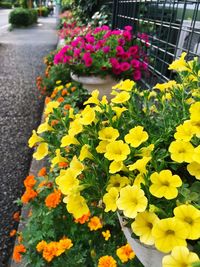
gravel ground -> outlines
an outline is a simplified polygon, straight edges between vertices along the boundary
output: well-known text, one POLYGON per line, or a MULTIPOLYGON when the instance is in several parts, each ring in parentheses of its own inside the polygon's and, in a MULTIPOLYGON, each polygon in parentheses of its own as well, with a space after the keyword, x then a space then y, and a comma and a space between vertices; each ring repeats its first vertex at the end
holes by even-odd
POLYGON ((43 57, 48 53, 55 48, 57 41, 55 30, 56 18, 47 18, 40 21, 41 24, 27 30, 23 29, 17 30, 3 34, 0 39, 0 267, 7 267, 11 255, 15 239, 9 237, 10 230, 17 228, 17 223, 13 221, 12 214, 20 209, 13 202, 23 194, 23 181, 27 174, 28 176, 33 151, 27 147, 27 142, 33 129, 37 127, 40 122, 42 113, 44 99, 40 95, 36 87, 35 81, 37 76, 44 72, 43 57))

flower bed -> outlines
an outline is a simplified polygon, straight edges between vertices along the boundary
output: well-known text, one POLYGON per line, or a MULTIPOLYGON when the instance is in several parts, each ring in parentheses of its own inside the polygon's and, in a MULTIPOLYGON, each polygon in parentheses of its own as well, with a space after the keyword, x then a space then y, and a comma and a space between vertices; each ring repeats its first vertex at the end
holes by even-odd
POLYGON ((184 54, 170 65, 170 69, 178 71, 179 77, 176 81, 172 81, 162 84, 157 84, 151 91, 143 90, 138 90, 134 81, 126 80, 122 81, 113 88, 111 103, 105 97, 98 99, 98 89, 84 102, 84 108, 80 110, 75 104, 73 96, 77 89, 73 84, 57 85, 48 101, 44 113, 47 119, 33 134, 29 141, 29 147, 37 146, 33 157, 38 160, 48 156, 50 167, 48 172, 42 170, 37 177, 28 176, 24 182, 26 190, 21 199, 22 203, 28 203, 32 213, 26 228, 22 234, 23 238, 15 250, 18 260, 23 253, 31 266, 96 266, 101 267, 110 266, 140 266, 131 248, 127 245, 120 229, 116 211, 120 212, 127 222, 126 226, 131 228, 134 236, 146 245, 153 246, 158 250, 169 255, 163 257, 163 267, 182 266, 190 266, 194 261, 199 263, 200 239, 200 204, 199 199, 200 139, 200 65, 197 59, 186 63, 184 54))

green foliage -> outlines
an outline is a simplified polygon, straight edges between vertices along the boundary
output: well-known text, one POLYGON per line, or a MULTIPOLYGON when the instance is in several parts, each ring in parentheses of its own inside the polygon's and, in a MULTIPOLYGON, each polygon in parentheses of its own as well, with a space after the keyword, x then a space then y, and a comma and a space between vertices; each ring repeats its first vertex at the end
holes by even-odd
POLYGON ((12 7, 12 3, 8 2, 0 2, 0 8, 5 8, 8 9, 6 8, 11 9, 12 7))
POLYGON ((33 9, 15 8, 9 15, 9 23, 10 23, 15 26, 28 26, 37 22, 37 11, 33 9))
POLYGON ((38 16, 47 17, 48 17, 48 16, 50 13, 50 9, 44 6, 40 7, 36 10, 38 11, 38 16))

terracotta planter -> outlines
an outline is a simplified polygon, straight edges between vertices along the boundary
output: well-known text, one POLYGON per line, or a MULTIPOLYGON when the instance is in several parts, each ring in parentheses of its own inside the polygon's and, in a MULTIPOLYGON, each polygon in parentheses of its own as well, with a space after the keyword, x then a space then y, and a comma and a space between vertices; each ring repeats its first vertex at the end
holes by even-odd
POLYGON ((78 82, 82 84, 85 89, 86 89, 91 93, 93 90, 98 89, 100 93, 100 95, 99 93, 100 98, 104 95, 108 96, 107 97, 107 99, 110 99, 111 97, 110 92, 111 94, 112 86, 113 86, 118 83, 118 82, 111 77, 112 76, 107 76, 103 78, 101 78, 97 76, 78 76, 74 74, 71 73, 71 76, 73 80, 78 82))
POLYGON ((142 244, 140 241, 131 237, 132 232, 129 228, 125 226, 125 221, 124 221, 122 216, 118 213, 118 216, 121 227, 124 234, 127 240, 127 241, 131 246, 135 253, 137 257, 144 266, 145 267, 162 267, 162 259, 166 254, 159 252, 155 247, 142 244))

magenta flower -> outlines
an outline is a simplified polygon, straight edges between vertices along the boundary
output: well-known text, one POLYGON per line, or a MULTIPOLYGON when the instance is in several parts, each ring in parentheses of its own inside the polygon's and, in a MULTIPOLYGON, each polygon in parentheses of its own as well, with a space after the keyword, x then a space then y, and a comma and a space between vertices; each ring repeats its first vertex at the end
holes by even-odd
POLYGON ((120 65, 120 70, 123 72, 129 70, 131 65, 130 64, 126 62, 122 62, 120 65))
POLYGON ((110 46, 106 46, 102 48, 103 52, 105 53, 109 53, 110 51, 110 46))
POLYGON ((119 56, 123 55, 124 54, 124 50, 122 46, 117 46, 116 49, 118 57, 119 56))
POLYGON ((124 29, 128 31, 132 31, 133 27, 131 26, 125 26, 124 29))
POLYGON ((136 69, 140 68, 140 61, 139 61, 135 59, 133 59, 132 61, 131 59, 131 64, 134 69, 136 69))
POLYGON ((119 46, 124 46, 125 44, 125 40, 121 38, 117 40, 119 41, 118 42, 119 46))
POLYGON ((131 46, 128 51, 129 51, 129 53, 133 56, 134 56, 138 53, 139 49, 138 45, 133 45, 135 46, 131 46))
POLYGON ((83 59, 86 67, 90 67, 91 66, 93 61, 89 52, 87 52, 83 55, 83 59))
POLYGON ((140 70, 135 70, 133 74, 133 77, 134 81, 137 81, 141 79, 141 74, 140 70))
POLYGON ((131 41, 132 37, 131 33, 129 32, 131 31, 125 31, 124 30, 123 35, 126 41, 131 41))

